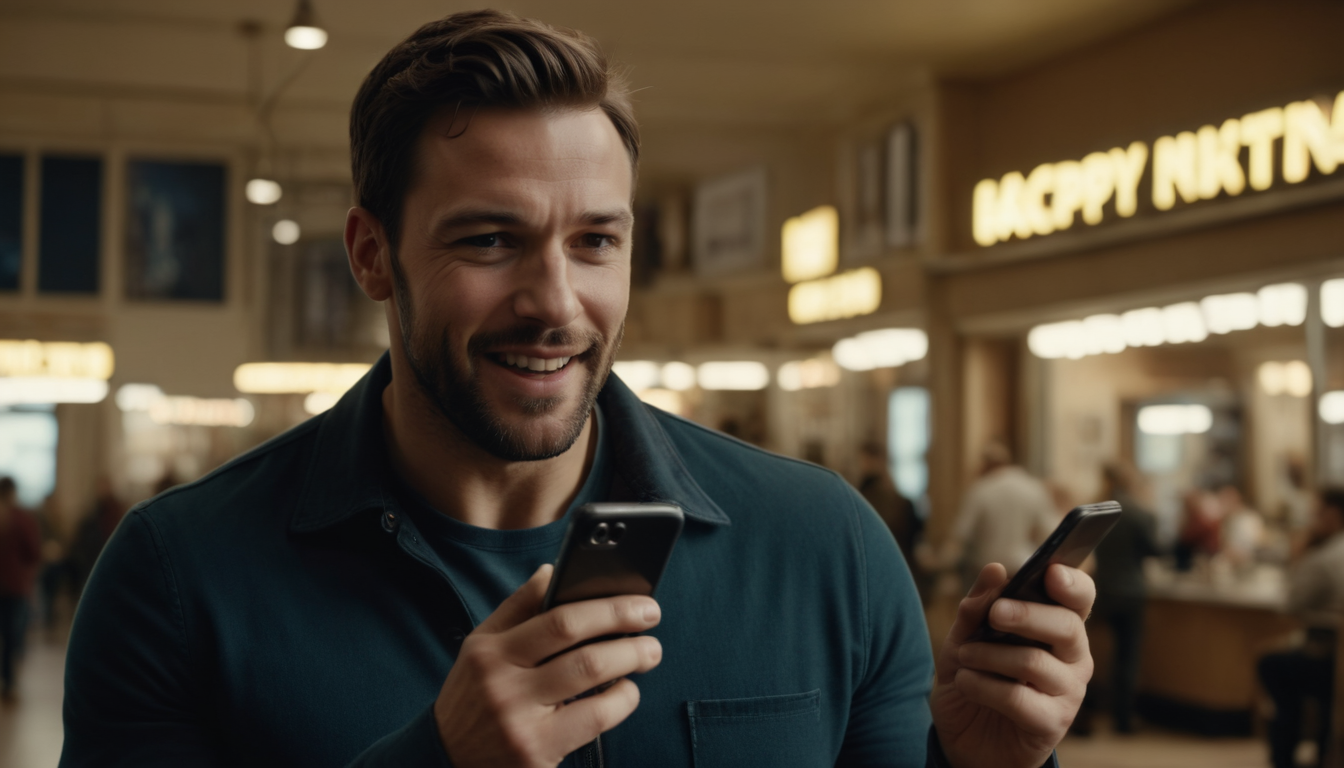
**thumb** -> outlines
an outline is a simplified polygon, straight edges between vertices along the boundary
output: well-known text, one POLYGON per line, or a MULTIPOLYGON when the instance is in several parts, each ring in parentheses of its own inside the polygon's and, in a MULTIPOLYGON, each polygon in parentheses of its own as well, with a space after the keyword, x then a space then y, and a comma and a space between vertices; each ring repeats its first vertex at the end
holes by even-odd
POLYGON ((488 633, 496 633, 506 631, 532 618, 539 612, 554 569, 551 564, 543 564, 528 580, 506 599, 478 626, 477 631, 488 633))

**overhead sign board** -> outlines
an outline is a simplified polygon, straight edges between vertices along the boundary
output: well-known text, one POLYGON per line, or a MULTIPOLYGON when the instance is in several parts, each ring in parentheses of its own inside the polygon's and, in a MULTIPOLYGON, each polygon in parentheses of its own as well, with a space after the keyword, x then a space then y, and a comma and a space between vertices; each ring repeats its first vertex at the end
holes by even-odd
POLYGON ((1141 141, 1090 154, 1082 159, 1040 164, 1026 175, 1018 171, 978 182, 973 193, 973 236, 978 245, 989 246, 1015 238, 1024 239, 1070 229, 1080 217, 1085 225, 1094 226, 1111 217, 1129 218, 1138 212, 1143 179, 1148 176, 1152 206, 1159 212, 1170 211, 1179 201, 1191 205, 1223 195, 1238 196, 1247 190, 1264 191, 1275 185, 1276 145, 1281 157, 1278 176, 1289 185, 1307 180, 1313 165, 1321 175, 1335 174, 1344 163, 1344 95, 1343 91, 1332 100, 1303 100, 1228 119, 1219 124, 1158 138, 1151 146, 1141 141))

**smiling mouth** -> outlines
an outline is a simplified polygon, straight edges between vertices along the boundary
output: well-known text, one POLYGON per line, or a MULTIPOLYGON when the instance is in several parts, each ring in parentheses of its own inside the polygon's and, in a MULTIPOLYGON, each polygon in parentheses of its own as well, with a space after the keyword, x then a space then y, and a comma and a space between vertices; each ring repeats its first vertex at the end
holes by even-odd
POLYGON ((549 373, 563 369, 573 358, 573 356, 550 358, 540 358, 511 353, 504 353, 489 356, 496 362, 504 366, 533 373, 549 373))

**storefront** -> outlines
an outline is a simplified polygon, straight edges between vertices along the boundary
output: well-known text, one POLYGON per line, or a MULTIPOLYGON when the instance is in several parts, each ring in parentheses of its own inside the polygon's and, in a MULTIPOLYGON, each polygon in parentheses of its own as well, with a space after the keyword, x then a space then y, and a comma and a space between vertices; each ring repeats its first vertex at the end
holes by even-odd
POLYGON ((1226 6, 1199 6, 1164 22, 990 85, 946 88, 940 108, 946 239, 929 271, 930 368, 938 438, 932 455, 933 539, 944 535, 986 440, 1004 440, 1027 466, 1077 504, 1103 497, 1102 466, 1112 461, 1132 462, 1142 474, 1163 544, 1174 545, 1190 508, 1209 494, 1260 513, 1244 535, 1224 524, 1222 556, 1197 557, 1188 574, 1153 573, 1161 588, 1142 688, 1152 700, 1214 713, 1209 730, 1248 728, 1255 695, 1253 660, 1290 627, 1282 618, 1283 569, 1293 538, 1310 520, 1310 488, 1344 481, 1338 392, 1344 384, 1344 149, 1344 60, 1336 55, 1338 27, 1320 6, 1226 6), (1201 611, 1219 617, 1196 625, 1169 619, 1201 611), (1240 627, 1222 644, 1205 627, 1240 627))

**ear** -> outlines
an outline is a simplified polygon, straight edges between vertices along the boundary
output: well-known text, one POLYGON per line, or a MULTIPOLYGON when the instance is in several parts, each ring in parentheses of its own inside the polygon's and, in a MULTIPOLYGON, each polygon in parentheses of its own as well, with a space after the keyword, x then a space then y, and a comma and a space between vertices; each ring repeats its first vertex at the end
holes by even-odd
POLYGON ((381 222, 369 210, 356 206, 348 211, 344 235, 344 242, 353 276, 366 295, 373 300, 381 302, 392 296, 394 287, 391 260, 392 256, 381 222))

